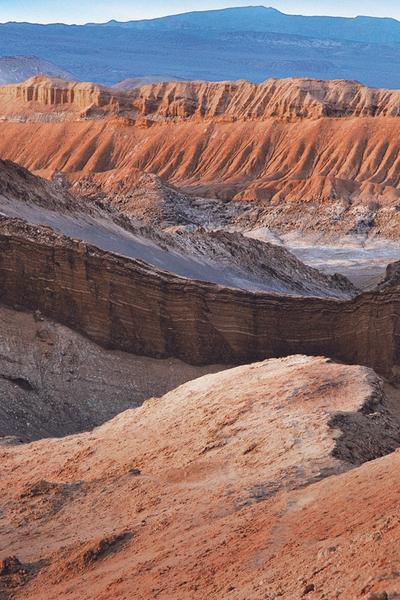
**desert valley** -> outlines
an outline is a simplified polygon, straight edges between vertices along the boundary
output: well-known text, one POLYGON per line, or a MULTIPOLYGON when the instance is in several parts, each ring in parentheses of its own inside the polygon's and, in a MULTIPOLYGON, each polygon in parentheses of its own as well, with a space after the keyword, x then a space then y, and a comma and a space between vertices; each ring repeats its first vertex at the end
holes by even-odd
POLYGON ((394 19, 341 19, 291 16, 260 7, 192 13, 146 21, 80 26, 1 23, 0 34, 13 48, 13 55, 0 57, 0 449, 2 467, 0 505, 0 600, 105 599, 216 600, 395 600, 400 597, 400 492, 397 469, 400 458, 400 93, 393 70, 392 88, 371 86, 392 76, 380 66, 385 51, 395 60, 400 37, 400 23, 394 19), (163 62, 160 47, 146 55, 141 69, 129 69, 118 53, 126 40, 161 39, 169 56, 163 62), (248 40, 241 48, 248 71, 267 74, 234 79, 226 64, 228 48, 237 38, 248 40), (262 34, 265 45, 287 58, 260 66, 254 40, 262 34), (177 40, 187 40, 188 54, 199 47, 199 58, 187 78, 188 62, 175 57, 177 40), (93 64, 93 81, 78 77, 86 68, 68 48, 72 38, 93 64), (95 62, 94 39, 101 50, 115 43, 115 52, 106 70, 95 62), (310 76, 311 50, 324 46, 322 77, 310 76), (37 32, 31 55, 14 53, 28 30, 37 32), (217 46, 229 40, 211 67, 202 45, 217 46), (334 77, 350 52, 354 77, 334 77), (213 78, 211 68, 227 74, 213 78))

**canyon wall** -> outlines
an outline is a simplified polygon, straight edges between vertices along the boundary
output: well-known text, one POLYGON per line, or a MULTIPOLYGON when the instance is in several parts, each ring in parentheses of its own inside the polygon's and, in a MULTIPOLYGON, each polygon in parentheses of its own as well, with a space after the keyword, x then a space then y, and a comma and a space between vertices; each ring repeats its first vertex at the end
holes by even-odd
MULTIPOLYGON (((400 229, 400 143, 399 92, 372 90, 351 82, 288 81, 271 81, 257 86, 246 83, 209 84, 203 83, 176 83, 148 85, 124 94, 96 89, 88 84, 65 84, 65 91, 45 81, 29 92, 33 84, 0 87, 0 156, 14 161, 45 177, 51 177, 57 171, 63 171, 72 183, 98 173, 110 198, 123 180, 135 188, 137 171, 155 173, 191 193, 201 196, 250 201, 269 207, 282 206, 286 212, 270 225, 282 228, 294 206, 316 203, 318 208, 314 215, 325 213, 324 229, 332 228, 345 218, 350 205, 375 206, 381 210, 376 229, 391 237, 400 229), (29 94, 42 98, 42 103, 15 101, 15 94, 22 96, 29 94), (11 94, 6 103, 1 93, 11 94), (52 104, 53 95, 58 101, 67 103, 52 104)), ((344 232, 351 231, 357 220, 357 214, 344 232)), ((301 220, 301 210, 293 220, 301 220)))
POLYGON ((156 270, 141 262, 114 256, 82 243, 54 234, 49 228, 25 225, 22 221, 2 218, 0 222, 0 301, 7 305, 42 311, 45 315, 77 330, 103 346, 153 357, 176 357, 193 364, 232 363, 252 362, 260 359, 300 353, 329 356, 347 362, 370 366, 387 376, 396 378, 400 359, 399 326, 399 288, 395 286, 362 295, 351 301, 344 302, 311 298, 293 298, 270 294, 246 292, 181 278, 156 270))
POLYGON ((246 81, 214 83, 208 82, 164 82, 149 84, 130 91, 134 107, 143 115, 181 120, 194 119, 200 120, 219 119, 228 121, 251 120, 261 120, 276 118, 285 120, 314 119, 322 117, 331 117, 400 116, 400 92, 396 90, 373 89, 353 81, 327 81, 293 78, 295 79, 271 79, 257 85, 246 81))
POLYGON ((12 99, 17 108, 28 110, 34 104, 50 109, 69 105, 71 109, 80 110, 93 106, 103 107, 108 105, 121 113, 130 111, 137 116, 149 117, 156 122, 166 119, 176 122, 190 120, 217 120, 231 122, 247 120, 263 121, 272 118, 287 120, 317 119, 323 117, 398 117, 400 113, 400 91, 371 88, 354 81, 327 81, 308 79, 271 79, 259 84, 253 84, 247 81, 220 82, 186 81, 157 82, 126 90, 115 88, 109 89, 93 83, 69 82, 44 76, 36 76, 22 83, 0 86, 0 111, 7 112, 7 100, 12 99))
POLYGON ((0 112, 3 117, 14 119, 18 117, 25 121, 43 121, 44 115, 53 113, 56 119, 65 120, 68 113, 76 114, 76 118, 83 118, 88 115, 87 111, 91 109, 101 109, 107 112, 118 112, 120 108, 118 99, 111 91, 97 84, 65 81, 60 79, 37 75, 22 83, 11 84, 0 87, 0 112))
POLYGON ((257 202, 269 207, 284 207, 283 213, 272 216, 268 226, 280 229, 293 220, 301 225, 304 208, 316 202, 319 210, 312 209, 311 227, 321 227, 314 219, 322 213, 324 230, 339 229, 339 233, 358 231, 360 222, 373 220, 376 231, 392 238, 400 229, 400 92, 367 88, 352 81, 271 80, 259 85, 242 82, 209 83, 201 82, 176 82, 151 84, 125 92, 110 90, 92 84, 63 82, 38 76, 22 84, 0 87, 0 157, 10 159, 45 177, 52 177, 55 172, 63 171, 73 183, 99 173, 109 198, 119 189, 121 180, 135 188, 138 172, 154 173, 196 195, 257 202), (360 204, 364 207, 376 207, 372 215, 346 214, 350 206, 360 204))

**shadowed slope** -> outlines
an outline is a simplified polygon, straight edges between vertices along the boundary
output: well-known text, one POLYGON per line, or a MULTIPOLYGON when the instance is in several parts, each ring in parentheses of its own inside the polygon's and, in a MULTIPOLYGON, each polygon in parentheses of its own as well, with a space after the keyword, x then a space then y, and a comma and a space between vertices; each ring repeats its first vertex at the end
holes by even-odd
POLYGON ((76 333, 47 319, 39 313, 32 314, 8 309, 0 305, 0 445, 4 437, 11 442, 28 441, 45 437, 59 437, 91 429, 103 423, 123 410, 138 406, 149 397, 162 394, 189 380, 220 369, 216 366, 197 368, 175 360, 158 360, 105 350, 76 333))

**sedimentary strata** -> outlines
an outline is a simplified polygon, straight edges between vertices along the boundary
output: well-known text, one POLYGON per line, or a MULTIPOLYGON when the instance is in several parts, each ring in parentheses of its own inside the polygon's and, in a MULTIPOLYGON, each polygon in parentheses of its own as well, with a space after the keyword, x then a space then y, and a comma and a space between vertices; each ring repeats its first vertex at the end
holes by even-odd
POLYGON ((400 231, 400 171, 399 154, 400 124, 398 91, 370 89, 355 82, 342 81, 324 82, 304 79, 271 80, 259 85, 242 82, 215 83, 195 82, 156 83, 124 92, 90 84, 67 82, 38 77, 17 85, 0 87, 0 114, 2 133, 0 141, 0 157, 12 159, 48 179, 61 170, 69 182, 78 186, 92 178, 108 197, 135 213, 135 198, 132 193, 144 172, 161 176, 194 195, 253 203, 260 212, 250 217, 270 227, 286 231, 295 224, 304 230, 343 233, 379 234, 394 237, 400 231))
POLYGON ((0 301, 8 305, 40 310, 46 315, 83 333, 106 348, 114 348, 142 355, 163 358, 172 356, 194 364, 229 363, 243 363, 275 356, 283 356, 300 352, 315 355, 324 354, 347 362, 367 365, 388 376, 396 377, 399 363, 399 288, 395 286, 362 294, 351 300, 341 301, 310 297, 292 297, 270 293, 254 293, 176 276, 141 261, 128 259, 104 252, 83 242, 56 235, 50 228, 29 225, 21 221, 4 218, 0 220, 0 301))
POLYGON ((14 107, 15 111, 42 106, 56 112, 63 106, 80 114, 81 109, 94 108, 106 108, 114 114, 123 114, 131 110, 131 116, 149 117, 156 122, 165 119, 177 121, 194 120, 200 121, 219 120, 230 122, 249 120, 260 121, 276 118, 286 120, 317 119, 323 117, 345 118, 350 117, 400 117, 400 93, 395 90, 371 88, 354 81, 326 81, 303 78, 281 79, 271 79, 259 84, 253 84, 247 81, 225 82, 217 83, 197 81, 165 81, 151 83, 125 90, 116 86, 108 88, 96 84, 65 81, 44 76, 35 76, 25 82, 0 87, 0 110, 5 114, 14 107))

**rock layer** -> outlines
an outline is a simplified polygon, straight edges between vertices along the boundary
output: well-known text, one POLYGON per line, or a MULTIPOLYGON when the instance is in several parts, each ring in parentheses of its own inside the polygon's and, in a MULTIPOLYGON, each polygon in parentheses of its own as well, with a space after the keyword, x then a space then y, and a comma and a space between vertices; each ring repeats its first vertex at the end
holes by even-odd
POLYGON ((99 85, 90 83, 68 82, 61 79, 51 78, 41 75, 37 75, 22 83, 12 84, 0 87, 0 113, 12 119, 45 121, 47 113, 50 117, 53 112, 57 121, 79 117, 89 117, 92 110, 99 110, 98 116, 111 113, 117 113, 120 109, 118 99, 113 95, 112 91, 99 85))
POLYGON ((237 363, 296 353, 323 354, 352 363, 368 365, 388 376, 396 377, 399 363, 398 331, 399 291, 397 286, 362 294, 349 302, 315 298, 293 298, 283 295, 242 291, 175 276, 140 261, 127 259, 99 250, 84 243, 59 236, 48 228, 28 225, 20 221, 3 218, 0 222, 0 276, 2 281, 0 300, 9 305, 41 310, 46 315, 83 333, 103 346, 159 358, 172 356, 194 364, 237 363))
POLYGON ((102 108, 107 106, 118 114, 131 110, 134 116, 148 117, 156 122, 172 119, 176 122, 189 120, 202 121, 207 120, 232 122, 249 120, 262 121, 274 118, 285 120, 317 119, 323 117, 400 117, 400 95, 399 91, 370 88, 354 81, 326 81, 307 79, 271 79, 259 84, 253 84, 246 81, 213 83, 179 81, 151 83, 126 90, 117 86, 110 89, 94 84, 68 82, 43 76, 37 76, 20 84, 0 87, 0 111, 6 112, 10 98, 20 110, 40 106, 53 110, 66 105, 77 111, 93 107, 102 108))

